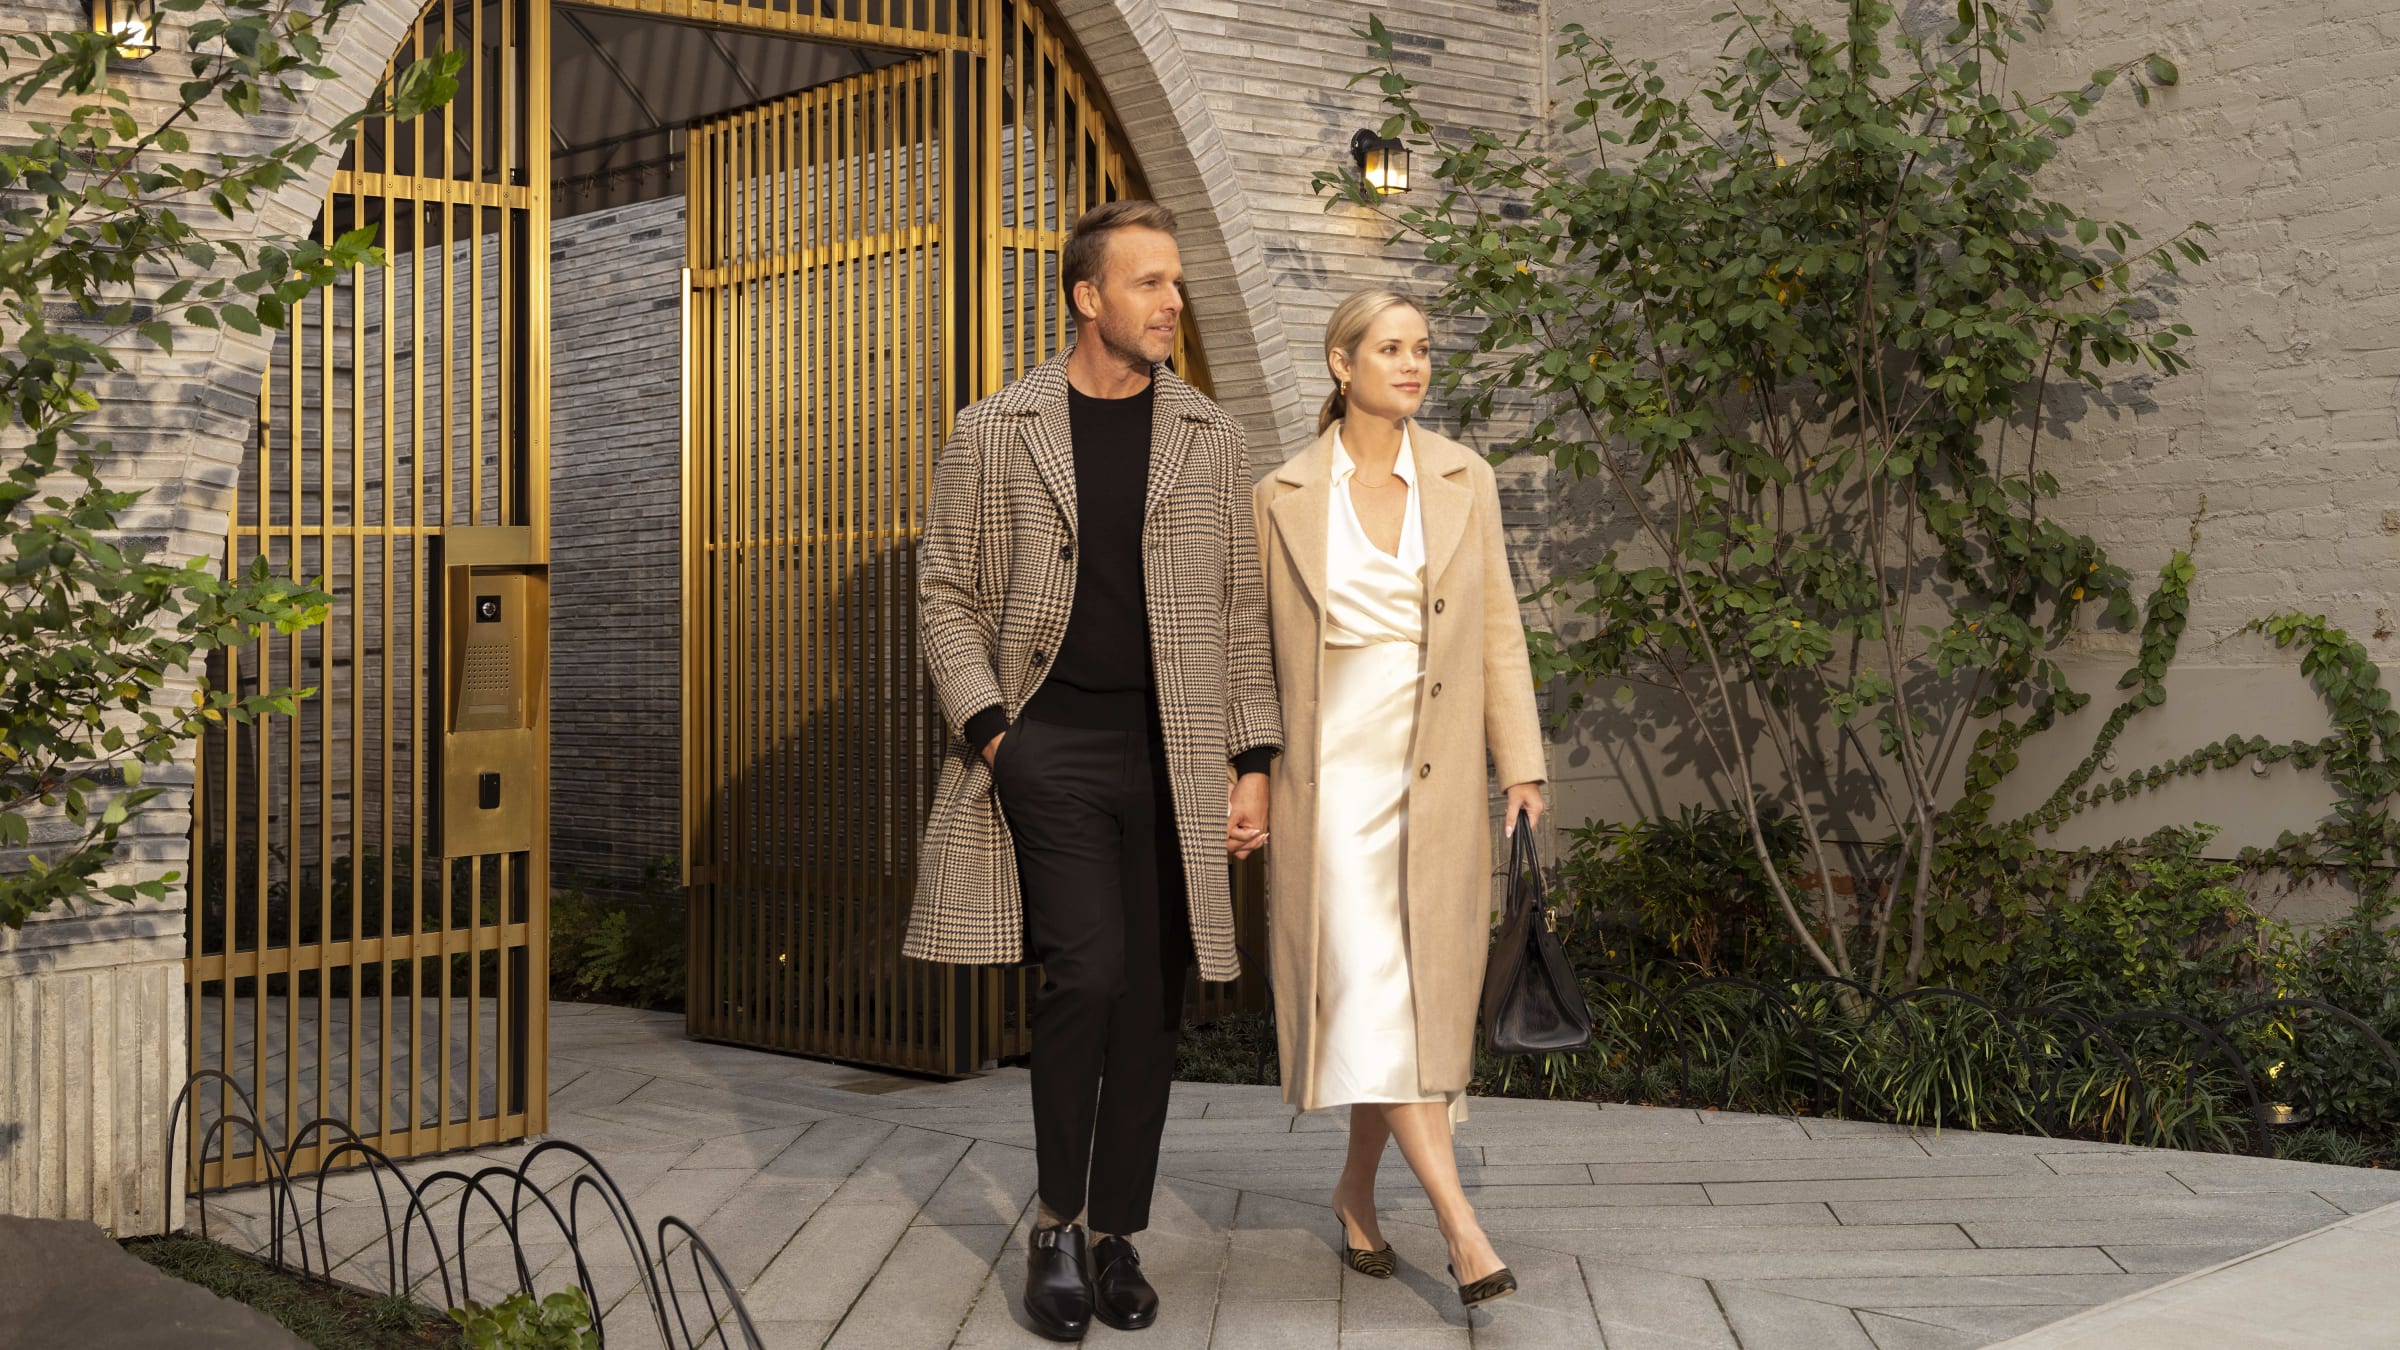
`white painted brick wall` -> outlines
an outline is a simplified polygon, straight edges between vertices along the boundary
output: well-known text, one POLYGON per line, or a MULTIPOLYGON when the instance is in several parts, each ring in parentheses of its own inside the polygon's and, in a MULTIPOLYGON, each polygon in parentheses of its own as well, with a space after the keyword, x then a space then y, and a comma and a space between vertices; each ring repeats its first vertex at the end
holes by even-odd
MULTIPOLYGON (((2400 161, 2400 120, 2387 95, 2400 73, 2400 3, 2384 0, 2313 6, 2238 6, 2215 0, 2061 5, 2013 67, 2012 87, 2032 94, 2078 85, 2089 71, 2161 50, 2179 65, 2183 79, 2142 108, 2120 87, 2102 101, 2043 182, 2048 194, 2130 222, 2155 239, 2195 217, 2218 227, 2214 261, 2156 294, 2199 333, 2186 347, 2198 369, 2169 381, 2137 376, 2113 385, 2077 422, 2045 431, 2045 462, 2064 486, 2059 517, 2094 536, 2147 586, 2207 502, 2190 627, 2166 706, 2140 718, 2119 759, 2128 770, 2237 732, 2321 735, 2325 720, 2288 656, 2238 632, 2246 621, 2280 609, 2329 613, 2390 669, 2398 662, 2391 563, 2400 553, 2400 483, 2391 470, 2400 434, 2400 216, 2388 204, 2400 161)), ((2314 776, 2278 771, 2262 780, 2245 773, 2185 786, 2097 816, 2066 843, 2115 838, 2169 822, 2203 820, 2228 825, 2224 845, 2270 841, 2279 828, 2307 825, 2326 799, 2314 776)), ((1551 17, 1614 39, 1625 56, 1655 58, 1672 81, 1704 66, 1719 44, 1708 6, 1552 0, 1551 17)), ((1628 727, 1582 727, 1567 795, 1580 815, 1653 809, 1698 796, 1690 777, 1670 773, 1625 740, 1628 727)), ((2130 634, 2088 633, 2070 651, 2081 686, 2105 698, 2133 645, 2130 634)), ((2089 748, 2089 728, 2068 727, 2034 745, 2019 778, 2044 784, 2089 748)), ((1588 526, 1596 492, 1562 489, 1563 524, 1588 526)), ((1939 28, 1951 6, 1917 4, 1910 22, 1939 28)))

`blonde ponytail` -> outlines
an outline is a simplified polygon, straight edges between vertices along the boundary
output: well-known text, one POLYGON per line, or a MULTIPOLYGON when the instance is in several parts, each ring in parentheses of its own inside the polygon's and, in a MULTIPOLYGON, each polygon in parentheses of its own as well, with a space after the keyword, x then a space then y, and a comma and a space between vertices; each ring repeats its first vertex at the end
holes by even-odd
POLYGON ((1337 380, 1336 388, 1327 398, 1321 409, 1316 430, 1321 433, 1341 420, 1346 414, 1347 407, 1345 390, 1337 380))
MULTIPOLYGON (((1354 293, 1341 302, 1329 319, 1324 340, 1328 372, 1332 371, 1332 356, 1337 350, 1353 360, 1373 321, 1386 310, 1397 307, 1406 307, 1424 315, 1423 307, 1406 295, 1386 288, 1368 288, 1354 293)), ((1320 412, 1318 430, 1320 434, 1344 417, 1347 410, 1346 391, 1337 374, 1335 391, 1327 398, 1320 412)))

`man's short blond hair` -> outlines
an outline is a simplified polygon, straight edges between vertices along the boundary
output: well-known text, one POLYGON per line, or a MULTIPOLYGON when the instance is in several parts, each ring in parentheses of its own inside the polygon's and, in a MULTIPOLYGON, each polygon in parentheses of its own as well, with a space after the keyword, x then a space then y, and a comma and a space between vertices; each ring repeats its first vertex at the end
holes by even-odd
POLYGON ((1077 285, 1086 280, 1099 284, 1105 268, 1109 235, 1123 228, 1147 228, 1173 236, 1178 225, 1173 211, 1155 202, 1138 199, 1124 199, 1104 204, 1084 213, 1072 226, 1061 253, 1060 283, 1071 312, 1075 312, 1074 296, 1077 285))

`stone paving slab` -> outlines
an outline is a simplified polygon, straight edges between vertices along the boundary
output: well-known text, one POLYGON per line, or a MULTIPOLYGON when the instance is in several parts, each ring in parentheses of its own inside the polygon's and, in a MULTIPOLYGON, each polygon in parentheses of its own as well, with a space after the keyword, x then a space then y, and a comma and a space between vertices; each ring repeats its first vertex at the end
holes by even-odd
MULTIPOLYGON (((1522 1292, 1473 1313, 1459 1307, 1427 1201, 1394 1148, 1386 1157, 1380 1212, 1402 1267, 1394 1280, 1373 1281, 1341 1267, 1327 1196, 1344 1154, 1340 1113, 1298 1116, 1267 1087, 1176 1085, 1144 1260, 1166 1311, 1138 1340, 1096 1326, 1090 1341, 1159 1350, 1604 1348, 1608 1350, 1960 1350, 1991 1345, 2103 1305, 2128 1308, 2188 1274, 2347 1219, 2346 1258, 2399 1245, 2400 1175, 2075 1141, 1634 1106, 1477 1099, 1455 1142, 1462 1176, 1522 1292)), ((706 1236, 773 1350, 1040 1347, 1018 1304, 1035 1181, 1025 1074, 1011 1069, 941 1084, 687 1040, 672 1016, 564 1004, 553 1007, 551 1135, 589 1147, 625 1188, 647 1232, 671 1212, 706 1236)), ((372 1288, 388 1279, 372 1249, 372 1191, 345 1177, 328 1188, 328 1237, 347 1278, 372 1288)), ((637 1271, 614 1231, 587 1215, 588 1261, 608 1301, 631 1295, 637 1271)), ((467 1223, 479 1292, 512 1277, 508 1238, 471 1206, 467 1223)), ((254 1191, 211 1199, 212 1225, 264 1242, 267 1208, 254 1191)), ((556 1232, 523 1240, 542 1289, 573 1277, 556 1232)), ((650 1346, 653 1332, 611 1328, 611 1348, 650 1346)), ((410 1163, 411 1175, 476 1165, 473 1156, 410 1163)), ((435 1207, 446 1236, 458 1213, 454 1198, 435 1207)), ((694 1288, 687 1257, 673 1267, 676 1288, 694 1288)), ((2187 1327, 2172 1350, 2234 1343, 2196 1340, 2187 1327)), ((2390 1344, 2317 1337, 2311 1347, 2390 1344)), ((2134 1341, 2056 1341, 2063 1350, 2134 1341)))
POLYGON ((2400 1203, 2394 1203, 2163 1284, 2154 1284, 2102 1306, 2083 1311, 2004 1342, 2012 1350, 2205 1350, 2209 1347, 2241 1347, 2245 1350, 2310 1350, 2330 1346, 2389 1346, 2400 1342, 2400 1203))
POLYGON ((87 1222, 0 1216, 0 1347, 111 1347, 115 1350, 306 1350, 306 1345, 264 1314, 151 1266, 87 1222))

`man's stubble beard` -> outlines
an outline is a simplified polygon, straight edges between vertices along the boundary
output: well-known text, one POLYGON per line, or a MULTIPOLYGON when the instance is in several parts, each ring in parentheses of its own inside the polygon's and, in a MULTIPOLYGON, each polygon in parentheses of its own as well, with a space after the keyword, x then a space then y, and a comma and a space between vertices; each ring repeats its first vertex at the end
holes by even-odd
POLYGON ((1105 351, 1132 369, 1143 369, 1156 364, 1161 358, 1153 357, 1140 346, 1141 335, 1146 329, 1146 324, 1138 321, 1128 325, 1133 335, 1130 339, 1121 336, 1108 315, 1103 314, 1093 327, 1105 351))

